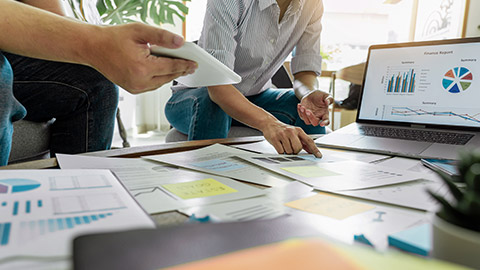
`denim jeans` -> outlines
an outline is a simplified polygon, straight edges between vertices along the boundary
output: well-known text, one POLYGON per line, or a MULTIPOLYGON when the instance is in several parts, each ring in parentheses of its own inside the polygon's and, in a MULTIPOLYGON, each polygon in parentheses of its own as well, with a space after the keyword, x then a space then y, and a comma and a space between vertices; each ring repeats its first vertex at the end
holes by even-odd
POLYGON ((81 65, 40 60, 11 54, 3 53, 12 66, 13 74, 13 92, 15 97, 27 110, 26 120, 42 122, 55 118, 55 122, 51 125, 51 133, 50 144, 51 154, 60 153, 72 154, 109 149, 112 141, 115 118, 118 102, 118 88, 95 69, 81 65))
MULTIPOLYGON (((188 140, 195 140, 221 138, 226 138, 231 126, 242 125, 242 124, 234 120, 228 115, 215 103, 210 98, 206 87, 181 90, 174 93, 167 103, 165 109, 166 116, 171 125, 181 132, 188 135, 188 140)), ((294 126, 301 127, 308 134, 321 134, 325 133, 325 127, 306 125, 299 117, 297 111, 297 105, 299 102, 292 89, 268 89, 257 95, 247 97, 249 101, 269 112, 282 122, 294 126)))
POLYGON ((13 95, 12 89, 13 83, 13 75, 11 67, 9 63, 0 51, 0 166, 3 166, 7 164, 9 155, 11 148, 11 144, 13 129, 12 122, 21 119, 25 116, 26 112, 25 108, 17 101, 13 95))

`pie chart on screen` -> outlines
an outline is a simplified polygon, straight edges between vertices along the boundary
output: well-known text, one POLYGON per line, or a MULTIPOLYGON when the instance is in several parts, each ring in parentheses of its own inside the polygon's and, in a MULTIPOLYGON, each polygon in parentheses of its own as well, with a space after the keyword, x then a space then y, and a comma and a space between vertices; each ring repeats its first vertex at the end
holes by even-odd
POLYGON ((466 90, 470 87, 473 82, 473 75, 471 71, 467 68, 463 67, 456 67, 451 69, 446 72, 442 81, 443 88, 451 93, 458 93, 462 92, 466 90))

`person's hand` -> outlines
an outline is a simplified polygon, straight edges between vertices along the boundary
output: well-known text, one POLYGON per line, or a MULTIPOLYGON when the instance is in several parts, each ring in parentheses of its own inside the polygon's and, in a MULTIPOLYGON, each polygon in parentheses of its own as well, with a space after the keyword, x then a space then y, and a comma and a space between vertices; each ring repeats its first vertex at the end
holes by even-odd
POLYGON ((297 106, 297 110, 300 118, 308 125, 318 126, 319 125, 323 127, 329 124, 329 111, 328 106, 333 102, 333 98, 329 94, 319 90, 313 90, 304 96, 301 101, 297 106))
POLYGON ((156 89, 166 83, 180 76, 187 75, 193 73, 198 66, 195 62, 179 59, 175 59, 155 56, 150 53, 150 44, 161 46, 168 48, 178 48, 182 46, 184 42, 183 38, 165 30, 139 23, 133 23, 116 26, 103 26, 99 28, 100 30, 99 36, 93 36, 94 42, 89 51, 91 65, 103 74, 110 80, 130 92, 134 94, 156 89))
POLYGON ((288 125, 276 120, 262 128, 261 130, 263 134, 266 139, 276 150, 280 154, 298 154, 304 148, 308 153, 313 154, 318 158, 322 158, 322 155, 318 148, 315 144, 312 138, 309 137, 301 128, 293 126, 288 125))

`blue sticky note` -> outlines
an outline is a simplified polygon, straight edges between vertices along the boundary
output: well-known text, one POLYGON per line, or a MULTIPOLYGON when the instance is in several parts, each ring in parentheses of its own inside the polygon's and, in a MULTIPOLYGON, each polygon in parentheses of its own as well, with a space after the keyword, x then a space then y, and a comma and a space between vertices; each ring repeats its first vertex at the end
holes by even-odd
POLYGON ((218 171, 229 171, 239 169, 245 167, 244 165, 232 162, 226 160, 214 159, 215 160, 210 160, 193 164, 192 163, 193 166, 209 170, 218 171))
POLYGON ((374 246, 368 239, 364 234, 357 234, 355 235, 354 236, 354 240, 358 242, 366 244, 373 247, 374 246))
POLYGON ((425 224, 419 225, 393 234, 388 236, 388 241, 389 245, 393 246, 411 253, 415 253, 420 255, 427 256, 431 249, 431 225, 427 223, 425 224))

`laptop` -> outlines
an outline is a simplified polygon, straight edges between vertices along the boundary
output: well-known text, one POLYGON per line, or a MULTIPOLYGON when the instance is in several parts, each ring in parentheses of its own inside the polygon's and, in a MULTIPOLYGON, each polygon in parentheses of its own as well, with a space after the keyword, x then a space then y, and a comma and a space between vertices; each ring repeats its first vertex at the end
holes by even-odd
POLYGON ((380 45, 373 45, 369 49, 357 115, 356 122, 317 139, 317 145, 329 147, 419 158, 457 159, 458 150, 462 148, 471 149, 480 148, 480 38, 457 39, 380 45))

